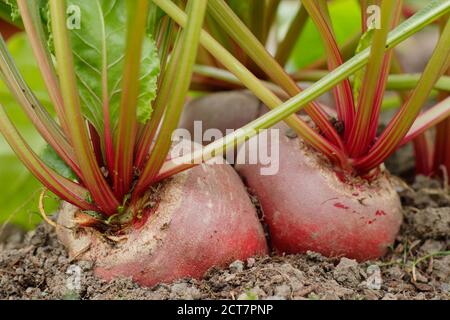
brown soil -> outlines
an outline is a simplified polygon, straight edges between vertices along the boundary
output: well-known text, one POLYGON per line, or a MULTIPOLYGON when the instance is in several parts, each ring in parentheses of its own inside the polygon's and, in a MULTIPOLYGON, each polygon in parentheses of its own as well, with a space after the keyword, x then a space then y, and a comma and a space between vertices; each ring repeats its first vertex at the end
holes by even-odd
POLYGON ((0 299, 386 299, 450 299, 450 195, 437 182, 419 177, 416 183, 410 187, 400 182, 398 187, 404 206, 405 222, 396 243, 386 257, 378 261, 360 263, 345 258, 327 259, 316 253, 280 257, 276 256, 237 261, 224 269, 215 268, 209 271, 202 280, 184 279, 171 284, 162 284, 152 288, 141 288, 128 279, 122 279, 107 283, 98 279, 93 275, 91 262, 71 262, 50 227, 42 225, 26 235, 24 239, 15 232, 10 232, 0 245, 0 299), (75 276, 79 270, 80 277, 78 289, 75 276))

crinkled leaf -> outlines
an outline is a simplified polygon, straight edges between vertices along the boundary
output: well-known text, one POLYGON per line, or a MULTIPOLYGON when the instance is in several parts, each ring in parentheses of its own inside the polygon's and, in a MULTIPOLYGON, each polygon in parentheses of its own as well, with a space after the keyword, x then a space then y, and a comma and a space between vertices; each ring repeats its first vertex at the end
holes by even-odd
POLYGON ((17 3, 15 0, 0 0, 3 4, 2 5, 2 11, 5 10, 4 14, 9 14, 10 17, 12 21, 17 21, 20 17, 20 15, 17 3))
MULTIPOLYGON (((108 81, 108 95, 112 127, 115 128, 118 122, 118 113, 121 95, 121 87, 126 41, 127 9, 126 0, 68 0, 69 20, 79 18, 78 22, 74 20, 70 31, 76 71, 84 115, 89 119, 99 132, 103 132, 103 105, 102 84, 103 58, 106 54, 108 81), (76 10, 70 11, 74 8, 79 8, 79 17, 76 10)), ((159 60, 156 45, 150 34, 145 37, 141 65, 140 94, 138 99, 137 114, 139 122, 145 123, 150 117, 152 111, 151 102, 155 98, 157 86, 157 78, 159 74, 159 60)))
MULTIPOLYGON (((0 18, 12 23, 16 25, 18 25, 22 26, 22 23, 19 9, 16 0, 0 0, 0 18)), ((43 9, 44 10, 46 9, 48 2, 48 0, 32 0, 38 3, 38 7, 43 9)))

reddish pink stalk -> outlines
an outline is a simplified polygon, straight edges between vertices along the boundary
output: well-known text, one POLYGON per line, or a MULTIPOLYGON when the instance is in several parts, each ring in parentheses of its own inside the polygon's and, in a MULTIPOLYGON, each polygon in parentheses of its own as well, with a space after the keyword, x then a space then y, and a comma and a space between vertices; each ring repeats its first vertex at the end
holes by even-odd
MULTIPOLYGON (((303 2, 311 17, 320 31, 321 36, 323 37, 328 57, 328 66, 330 71, 331 71, 339 67, 343 62, 341 55, 329 18, 328 13, 326 10, 326 3, 321 5, 311 0, 304 0, 303 2)), ((346 79, 334 89, 338 116, 339 120, 343 121, 346 127, 350 129, 353 125, 355 116, 355 109, 350 81, 346 79)), ((350 130, 345 130, 345 135, 346 137, 350 130)))
POLYGON ((450 117, 437 126, 436 141, 436 150, 434 162, 434 169, 438 173, 443 165, 447 170, 447 175, 450 170, 450 117))
POLYGON ((420 115, 416 120, 407 135, 403 139, 399 145, 400 147, 410 142, 417 137, 433 127, 437 125, 445 120, 450 117, 450 96, 433 107, 429 109, 420 115))
POLYGON ((390 69, 392 54, 392 50, 385 54, 385 46, 390 27, 395 27, 400 17, 400 12, 402 1, 390 2, 386 0, 382 2, 382 14, 383 16, 381 29, 374 31, 373 44, 371 50, 371 54, 359 97, 358 106, 356 114, 355 124, 351 129, 348 141, 350 155, 356 158, 366 153, 375 139, 381 106, 386 86, 387 78, 390 69))
POLYGON ((419 135, 414 141, 414 149, 416 156, 415 158, 416 162, 416 174, 421 174, 427 176, 431 175, 433 171, 433 147, 426 134, 419 135))
POLYGON ((97 163, 100 168, 104 166, 103 156, 102 151, 101 142, 101 138, 97 131, 93 125, 89 123, 89 135, 93 146, 94 152, 97 162, 97 163))
POLYGON ((137 120, 137 108, 139 93, 140 62, 142 55, 142 49, 147 22, 149 1, 145 0, 137 0, 133 5, 133 14, 129 13, 127 31, 127 48, 125 56, 122 85, 122 93, 119 114, 119 122, 117 131, 114 168, 113 174, 114 190, 117 197, 121 199, 130 191, 133 182, 134 174, 133 166, 134 162, 135 143, 137 136, 138 123, 137 120))
POLYGON ((115 155, 115 153, 114 144, 112 134, 109 111, 109 105, 106 103, 104 103, 104 133, 105 151, 106 163, 108 170, 108 171, 111 175, 114 169, 115 155))

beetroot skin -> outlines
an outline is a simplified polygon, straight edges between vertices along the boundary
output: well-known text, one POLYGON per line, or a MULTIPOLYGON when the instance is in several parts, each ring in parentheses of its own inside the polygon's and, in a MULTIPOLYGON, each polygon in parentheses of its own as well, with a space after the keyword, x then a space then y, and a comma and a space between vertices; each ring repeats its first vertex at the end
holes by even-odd
MULTIPOLYGON (((258 219, 257 214, 242 183, 237 175, 229 165, 221 164, 209 164, 199 166, 177 175, 165 182, 160 192, 160 200, 156 210, 142 227, 130 231, 115 244, 105 241, 97 231, 89 228, 77 229, 58 228, 58 235, 67 248, 71 257, 95 261, 95 273, 106 281, 118 277, 132 277, 134 281, 145 286, 151 286, 161 282, 166 282, 185 277, 199 278, 212 266, 222 266, 238 259, 245 259, 252 256, 267 254, 268 250, 264 233, 258 219)), ((78 209, 64 203, 58 221, 61 226, 73 227, 73 218, 78 209)))
POLYGON ((285 135, 286 127, 280 126, 280 144, 279 171, 276 175, 264 176, 260 174, 261 165, 237 165, 237 169, 250 188, 260 200, 266 222, 270 230, 271 246, 279 253, 303 253, 309 250, 321 253, 326 256, 344 256, 362 261, 377 258, 384 255, 389 247, 394 241, 402 221, 402 216, 400 200, 390 180, 388 173, 384 172, 375 180, 369 183, 362 179, 344 183, 326 161, 305 145, 297 138, 290 138, 285 135))
MULTIPOLYGON (((223 135, 227 134, 227 129, 231 129, 235 130, 242 127, 257 118, 265 108, 255 96, 246 91, 230 91, 228 92, 221 92, 208 95, 191 101, 185 107, 179 125, 180 128, 186 129, 193 135, 195 134, 194 125, 194 121, 200 121, 204 131, 208 129, 218 129, 223 135)), ((208 144, 210 141, 202 141, 203 144, 208 144)))

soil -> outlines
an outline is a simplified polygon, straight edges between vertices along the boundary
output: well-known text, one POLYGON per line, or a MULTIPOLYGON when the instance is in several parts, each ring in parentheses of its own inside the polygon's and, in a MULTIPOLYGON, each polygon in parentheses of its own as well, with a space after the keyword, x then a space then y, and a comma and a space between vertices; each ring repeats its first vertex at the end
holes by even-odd
POLYGON ((120 279, 107 283, 95 277, 92 271, 93 263, 70 261, 51 227, 43 225, 23 236, 9 229, 0 246, 0 299, 244 299, 379 299, 390 300, 413 299, 450 299, 450 194, 439 182, 418 176, 417 180, 411 187, 399 180, 398 188, 404 207, 405 222, 395 244, 382 260, 361 263, 345 258, 328 259, 312 252, 301 255, 260 257, 234 262, 224 269, 213 268, 201 280, 185 279, 169 284, 161 284, 151 288, 141 288, 129 279, 120 279))

